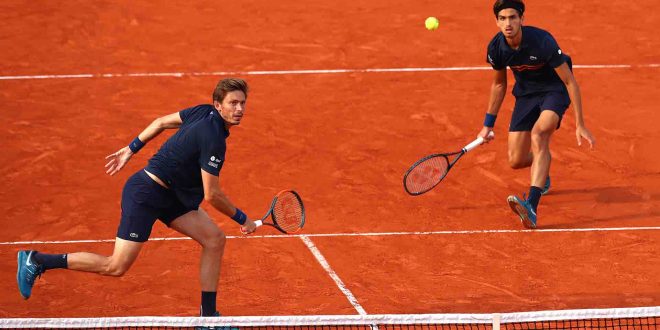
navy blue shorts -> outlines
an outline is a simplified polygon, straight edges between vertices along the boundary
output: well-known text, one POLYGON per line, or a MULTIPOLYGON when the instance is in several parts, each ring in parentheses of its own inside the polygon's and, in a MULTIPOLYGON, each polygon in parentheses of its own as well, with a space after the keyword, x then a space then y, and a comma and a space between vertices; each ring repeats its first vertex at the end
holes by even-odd
POLYGON ((124 187, 122 194, 121 208, 122 212, 121 219, 117 233, 117 237, 126 240, 137 242, 143 242, 147 241, 151 233, 152 228, 156 220, 160 220, 169 227, 171 222, 177 218, 191 211, 199 209, 197 207, 192 209, 183 205, 171 190, 161 186, 147 175, 144 170, 140 170, 131 176, 127 181, 124 187))
POLYGON ((509 132, 520 131, 531 131, 543 110, 550 110, 554 112, 559 116, 558 129, 564 114, 571 102, 570 98, 567 92, 549 92, 517 97, 509 128, 509 132))

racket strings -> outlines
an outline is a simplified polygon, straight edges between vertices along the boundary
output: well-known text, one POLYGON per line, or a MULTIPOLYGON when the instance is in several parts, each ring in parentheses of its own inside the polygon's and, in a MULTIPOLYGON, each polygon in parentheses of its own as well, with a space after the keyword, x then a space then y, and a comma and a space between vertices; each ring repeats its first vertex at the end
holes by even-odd
POLYGON ((304 208, 297 196, 289 191, 278 196, 275 204, 273 208, 273 213, 274 219, 279 227, 287 233, 292 233, 298 231, 304 225, 304 208))
POLYGON ((406 177, 405 184, 408 191, 414 194, 426 192, 431 189, 441 181, 448 172, 449 163, 446 157, 431 157, 418 164, 410 171, 406 177))

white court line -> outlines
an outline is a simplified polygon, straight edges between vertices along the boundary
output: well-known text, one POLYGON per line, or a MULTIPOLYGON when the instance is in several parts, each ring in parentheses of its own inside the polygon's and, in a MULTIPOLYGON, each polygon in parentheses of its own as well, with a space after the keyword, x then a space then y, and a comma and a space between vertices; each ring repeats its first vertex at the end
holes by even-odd
MULTIPOLYGON (((395 68, 349 69, 330 69, 308 70, 278 70, 246 71, 228 71, 206 72, 171 72, 149 73, 98 73, 50 75, 32 75, 0 76, 0 80, 25 80, 48 79, 68 79, 91 78, 115 78, 138 77, 176 77, 178 78, 188 76, 220 76, 237 75, 241 76, 252 75, 291 75, 314 74, 335 74, 358 73, 423 72, 460 71, 474 71, 493 70, 488 66, 467 66, 465 67, 439 67, 395 68)), ((660 64, 640 64, 636 65, 626 64, 605 64, 603 65, 574 65, 573 68, 578 69, 618 69, 641 68, 660 68, 660 64)))
MULTIPOLYGON (((449 231, 429 231, 407 232, 385 232, 363 233, 331 233, 287 235, 252 235, 246 236, 242 235, 236 236, 227 236, 228 239, 250 239, 273 238, 286 238, 319 237, 343 237, 366 236, 392 236, 415 235, 464 235, 469 234, 473 235, 484 234, 505 234, 536 233, 540 234, 547 233, 580 232, 602 232, 625 231, 651 231, 660 230, 660 227, 608 227, 604 228, 578 228, 556 229, 515 230, 471 230, 449 231)), ((66 244, 89 243, 110 243, 115 242, 115 239, 99 239, 97 240, 79 240, 57 241, 26 241, 0 242, 0 245, 22 245, 45 244, 66 244)), ((171 237, 167 238, 150 238, 149 241, 163 241, 192 240, 187 237, 171 237)))
POLYGON ((312 241, 305 235, 299 235, 301 239, 324 269, 333 280, 342 293, 343 293, 351 304, 360 315, 367 315, 367 314, 363 307, 359 303, 355 297, 332 268, 330 266, 327 261, 312 241))

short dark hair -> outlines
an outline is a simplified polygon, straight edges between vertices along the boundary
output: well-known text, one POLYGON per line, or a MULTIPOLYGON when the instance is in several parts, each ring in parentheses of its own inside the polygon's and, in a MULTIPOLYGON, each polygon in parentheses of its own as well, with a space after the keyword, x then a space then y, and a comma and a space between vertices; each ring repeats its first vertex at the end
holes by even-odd
POLYGON ((511 8, 517 10, 519 14, 519 16, 523 17, 522 16, 525 10, 525 5, 523 1, 521 0, 496 0, 493 6, 493 10, 496 18, 497 17, 498 17, 499 12, 504 9, 511 8))
POLYGON ((248 87, 247 82, 242 79, 238 78, 226 78, 219 81, 213 92, 213 101, 222 102, 228 93, 234 91, 242 91, 247 98, 249 88, 248 87))

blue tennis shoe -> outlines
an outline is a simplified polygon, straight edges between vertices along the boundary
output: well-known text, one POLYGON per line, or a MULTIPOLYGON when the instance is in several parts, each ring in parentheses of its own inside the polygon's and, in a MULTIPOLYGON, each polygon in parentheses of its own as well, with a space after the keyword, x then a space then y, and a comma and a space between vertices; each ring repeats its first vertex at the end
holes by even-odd
POLYGON ((33 261, 31 256, 37 251, 27 250, 18 251, 17 260, 18 265, 17 270, 17 282, 20 293, 23 298, 26 299, 30 298, 33 285, 37 277, 41 277, 45 270, 43 266, 33 261))
POLYGON ((544 187, 541 193, 541 195, 545 195, 549 192, 551 185, 551 181, 550 176, 548 176, 545 183, 544 187))
POLYGON ((519 216, 522 223, 524 227, 531 229, 536 229, 537 217, 535 210, 532 207, 528 200, 525 199, 525 194, 522 199, 514 195, 510 195, 507 199, 509 205, 512 210, 519 216))

